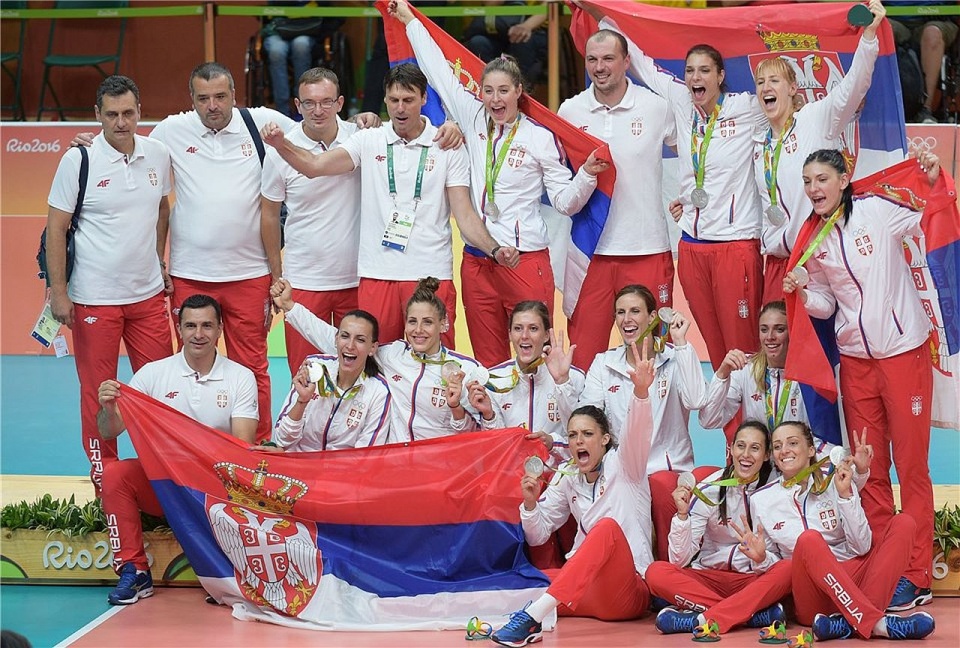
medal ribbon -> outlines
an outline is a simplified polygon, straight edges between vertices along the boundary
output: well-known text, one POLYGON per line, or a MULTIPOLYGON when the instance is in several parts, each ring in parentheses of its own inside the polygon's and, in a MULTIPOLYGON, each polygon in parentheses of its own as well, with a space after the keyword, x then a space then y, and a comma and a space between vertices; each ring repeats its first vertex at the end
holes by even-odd
POLYGON ((765 374, 765 402, 766 414, 770 431, 774 429, 782 422, 793 384, 792 380, 786 380, 780 381, 783 387, 778 402, 776 413, 774 413, 773 407, 774 397, 772 389, 772 383, 769 370, 765 374))
POLYGON ((829 233, 831 232, 839 218, 843 215, 843 204, 842 202, 824 224, 814 239, 801 256, 796 265, 801 266, 810 258, 829 233))
MULTIPOLYGON (((791 478, 783 481, 783 488, 791 488, 796 485, 804 482, 816 471, 821 470, 824 465, 831 460, 828 456, 802 469, 798 474, 791 478)), ((811 489, 818 494, 824 492, 832 479, 835 468, 832 464, 828 475, 820 488, 811 489)))
POLYGON ((446 349, 442 348, 441 347, 440 358, 436 360, 427 357, 426 354, 419 354, 411 349, 411 355, 414 360, 421 364, 432 365, 442 365, 447 362, 446 349))
MULTIPOLYGON (((654 318, 638 339, 638 341, 642 341, 646 336, 651 335, 654 330, 662 323, 663 323, 658 314, 654 313, 654 318)), ((655 335, 652 337, 653 341, 653 348, 656 353, 660 353, 664 350, 665 346, 666 335, 660 336, 655 335)))
MULTIPOLYGON (((744 485, 752 483, 759 478, 759 472, 751 478, 744 480, 737 477, 729 478, 705 483, 709 486, 732 487, 744 485)), ((693 487, 692 492, 696 497, 709 506, 713 507, 719 505, 708 498, 699 487, 693 487)))
POLYGON ((773 135, 772 128, 768 132, 763 145, 764 174, 768 193, 772 206, 778 206, 777 191, 777 178, 779 159, 784 141, 788 138, 794 126, 794 121, 793 116, 791 116, 776 144, 775 148, 771 151, 771 147, 773 135))
POLYGON ((519 383, 521 373, 525 375, 533 375, 544 362, 544 358, 541 356, 533 361, 524 369, 518 371, 518 366, 514 365, 510 376, 490 374, 490 381, 484 386, 489 390, 501 394, 511 392, 519 383), (497 387, 493 384, 493 380, 504 380, 510 378, 511 384, 507 387, 497 387))
POLYGON ((494 153, 493 134, 494 128, 492 119, 488 127, 485 172, 486 198, 488 203, 494 203, 494 186, 518 129, 522 117, 522 113, 518 113, 517 119, 507 136, 494 162, 494 153))
MULTIPOLYGON (((428 146, 421 146, 421 150, 413 199, 414 199, 414 210, 418 206, 422 193, 422 184, 428 150, 428 146)), ((390 195, 396 205, 397 188, 395 179, 394 160, 394 156, 393 149, 395 143, 387 146, 387 170, 390 195)))
POLYGON ((335 380, 333 380, 326 365, 322 363, 323 375, 322 379, 317 384, 317 390, 320 396, 325 398, 333 396, 341 400, 349 400, 354 398, 359 392, 367 375, 362 372, 359 377, 356 383, 350 388, 341 392, 338 387, 335 380))
POLYGON ((691 138, 691 157, 695 173, 696 189, 702 189, 704 184, 705 166, 707 152, 717 120, 721 110, 725 95, 721 94, 711 114, 706 127, 703 140, 698 142, 698 133, 699 113, 695 111, 692 127, 691 138))

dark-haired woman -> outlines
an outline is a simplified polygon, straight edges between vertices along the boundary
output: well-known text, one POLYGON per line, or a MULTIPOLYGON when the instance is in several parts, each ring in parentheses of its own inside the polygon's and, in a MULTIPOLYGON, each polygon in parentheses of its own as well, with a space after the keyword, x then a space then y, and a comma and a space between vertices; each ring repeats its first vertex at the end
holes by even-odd
MULTIPOLYGON (((922 235, 919 225, 922 214, 880 197, 872 196, 854 198, 846 163, 840 151, 827 149, 809 155, 803 169, 804 189, 814 209, 809 218, 818 227, 800 258, 809 282, 804 289, 800 284, 803 275, 793 268, 784 279, 783 289, 786 294, 800 289, 799 296, 810 316, 826 319, 836 311, 835 328, 840 357, 840 386, 847 429, 853 431, 867 430, 867 440, 876 453, 876 469, 863 489, 864 507, 875 535, 883 530, 893 517, 894 503, 889 474, 892 457, 901 478, 901 509, 916 520, 917 532, 909 565, 888 608, 896 612, 930 602, 933 520, 933 494, 928 462, 933 374, 931 355, 927 342, 931 327, 902 248, 905 237, 922 235)), ((931 186, 935 186, 940 173, 939 158, 931 152, 923 152, 917 161, 931 186)))
POLYGON ((371 314, 362 310, 346 312, 341 320, 336 337, 336 355, 308 355, 293 378, 292 385, 274 429, 273 442, 287 451, 316 451, 379 445, 386 443, 390 426, 391 393, 379 370, 375 355, 378 349, 378 323, 371 314))
POLYGON ((560 615, 593 617, 603 620, 622 620, 638 618, 646 612, 649 602, 649 592, 642 575, 652 560, 650 545, 649 492, 645 475, 653 420, 647 391, 655 379, 649 341, 640 353, 635 344, 630 346, 636 369, 631 371, 632 397, 619 445, 615 447, 606 416, 597 407, 585 406, 574 411, 567 425, 572 460, 558 472, 541 496, 539 477, 527 474, 521 480, 522 499, 520 518, 527 542, 533 545, 543 543, 572 515, 578 522, 578 533, 566 564, 560 570, 545 570, 552 581, 546 592, 522 610, 514 612, 507 623, 491 635, 494 642, 508 646, 523 646, 539 640, 543 621, 556 610, 560 615))
MULTIPOLYGON (((656 627, 664 634, 691 632, 711 619, 714 623, 713 632, 718 635, 740 625, 762 628, 785 622, 783 606, 777 602, 790 592, 790 568, 788 562, 777 562, 765 573, 756 572, 750 559, 738 550, 740 538, 729 523, 749 518, 749 496, 767 482, 771 474, 769 431, 762 422, 748 420, 739 426, 734 437, 727 466, 711 475, 698 486, 696 495, 690 485, 680 484, 672 495, 678 511, 671 523, 669 539, 669 562, 657 561, 648 567, 646 579, 652 594, 670 602, 657 616, 656 627)), ((780 629, 771 627, 769 635, 776 635, 780 629)))
POLYGON ((413 15, 405 0, 391 1, 390 13, 406 26, 406 32, 420 66, 448 112, 464 132, 466 149, 470 157, 472 196, 477 212, 483 215, 487 229, 500 245, 514 247, 522 253, 518 267, 506 269, 488 261, 474 246, 466 245, 461 270, 462 292, 472 347, 483 366, 492 366, 509 359, 508 322, 514 305, 523 300, 543 301, 552 313, 555 292, 547 226, 540 212, 541 198, 546 191, 555 210, 569 216, 582 209, 597 186, 596 175, 610 166, 591 154, 579 171, 572 177, 553 132, 525 117, 519 108, 524 89, 518 64, 510 57, 497 58, 488 63, 480 80, 480 93, 462 86, 428 31, 413 15))
MULTIPOLYGON (((447 349, 442 345, 440 335, 447 327, 447 315, 445 303, 436 293, 441 283, 435 277, 420 279, 415 291, 407 302, 404 339, 379 345, 376 352, 376 359, 384 375, 389 377, 392 398, 390 442, 401 442, 432 438, 478 429, 475 412, 467 401, 463 380, 466 375, 472 375, 479 366, 474 359, 447 349), (441 367, 450 362, 460 365, 460 370, 444 377, 441 367)), ((270 288, 274 303, 284 311, 286 320, 315 347, 322 350, 336 348, 337 329, 316 317, 301 305, 292 301, 289 282, 281 278, 270 288)))
POLYGON ((844 459, 830 471, 822 471, 816 460, 813 435, 806 423, 786 422, 773 431, 772 444, 774 461, 781 474, 780 479, 757 490, 750 500, 753 527, 735 528, 741 538, 741 551, 753 561, 759 571, 767 568, 781 559, 791 559, 791 583, 797 620, 802 624, 812 626, 814 639, 818 641, 847 638, 854 633, 865 639, 875 636, 897 639, 920 639, 934 630, 934 621, 928 613, 918 612, 905 617, 884 614, 884 609, 897 584, 897 579, 907 565, 916 525, 908 514, 895 515, 883 529, 872 533, 861 504, 855 472, 861 476, 869 473, 871 452, 866 433, 856 434, 857 454, 844 459))

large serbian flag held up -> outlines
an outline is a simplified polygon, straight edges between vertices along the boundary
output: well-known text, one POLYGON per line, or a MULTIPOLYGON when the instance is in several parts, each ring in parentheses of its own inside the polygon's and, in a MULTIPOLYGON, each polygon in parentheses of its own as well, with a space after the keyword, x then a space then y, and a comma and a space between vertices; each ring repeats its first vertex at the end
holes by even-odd
MULTIPOLYGON (((960 429, 960 412, 957 405, 960 394, 960 275, 960 216, 954 182, 941 168, 940 178, 932 189, 915 159, 904 161, 853 183, 854 196, 877 196, 916 211, 924 210, 920 222, 923 237, 905 237, 903 244, 907 262, 933 330, 929 342, 934 369, 934 384, 932 422, 936 426, 960 429)), ((791 340, 785 371, 787 376, 815 386, 823 394, 836 399, 836 386, 833 369, 825 356, 817 352, 821 347, 802 305, 794 292, 786 296, 791 340)), ((820 219, 812 215, 800 231, 789 265, 793 269, 809 242, 820 228, 820 219)))
MULTIPOLYGON (((548 224, 553 242, 550 246, 557 286, 563 293, 563 311, 568 317, 573 313, 590 260, 594 253, 607 218, 616 177, 616 170, 612 167, 599 175, 596 189, 582 210, 568 219, 551 208, 544 210, 544 217, 548 224)), ((524 95, 520 108, 526 116, 551 131, 568 157, 568 164, 574 172, 580 168, 593 150, 599 148, 598 157, 610 161, 612 157, 606 144, 567 122, 528 95, 524 95)), ((443 52, 450 66, 456 73, 461 84, 479 97, 481 78, 485 63, 411 5, 411 9, 443 52)), ((377 0, 376 6, 384 16, 384 28, 391 67, 408 62, 417 63, 403 24, 388 15, 386 0, 377 0)), ((436 92, 430 87, 424 112, 434 123, 442 123, 444 112, 436 92)), ((544 203, 548 202, 544 193, 544 203)))
MULTIPOLYGON (((754 70, 763 59, 778 57, 784 59, 796 73, 799 97, 808 102, 821 98, 837 85, 850 67, 862 30, 849 26, 846 16, 853 3, 793 3, 699 10, 653 6, 626 0, 584 0, 584 5, 597 8, 616 23, 617 27, 659 65, 683 82, 686 51, 701 42, 716 47, 724 56, 725 82, 732 92, 755 92, 754 70)), ((902 160, 906 153, 906 136, 895 47, 890 26, 885 22, 878 31, 879 55, 859 119, 850 124, 841 136, 849 158, 856 159, 855 177, 863 177, 902 160)), ((597 27, 596 21, 585 11, 576 9, 571 27, 575 42, 582 53, 585 41, 597 27)))
POLYGON ((135 447, 170 524, 203 586, 220 602, 233 607, 233 617, 310 629, 341 630, 401 630, 462 629, 473 615, 488 620, 520 607, 543 591, 549 581, 525 559, 519 516, 519 483, 525 458, 535 453, 547 459, 542 444, 526 440, 520 429, 468 434, 408 444, 320 453, 274 453, 248 450, 246 445, 125 386, 118 403, 135 447))

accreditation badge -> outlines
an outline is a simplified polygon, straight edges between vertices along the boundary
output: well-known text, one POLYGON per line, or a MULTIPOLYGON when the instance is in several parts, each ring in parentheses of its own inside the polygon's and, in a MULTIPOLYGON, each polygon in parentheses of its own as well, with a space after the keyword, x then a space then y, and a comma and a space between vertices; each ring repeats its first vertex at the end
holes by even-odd
POLYGON ((416 214, 395 209, 391 212, 389 221, 385 230, 381 243, 382 246, 398 250, 404 252, 411 236, 416 214))

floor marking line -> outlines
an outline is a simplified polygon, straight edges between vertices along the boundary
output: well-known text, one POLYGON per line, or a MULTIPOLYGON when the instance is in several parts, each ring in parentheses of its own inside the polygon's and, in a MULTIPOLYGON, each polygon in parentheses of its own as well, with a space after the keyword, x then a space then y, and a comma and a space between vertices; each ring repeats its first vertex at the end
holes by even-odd
POLYGON ((121 606, 113 606, 93 620, 88 623, 55 645, 54 648, 63 648, 78 640, 112 617, 125 609, 121 606))

